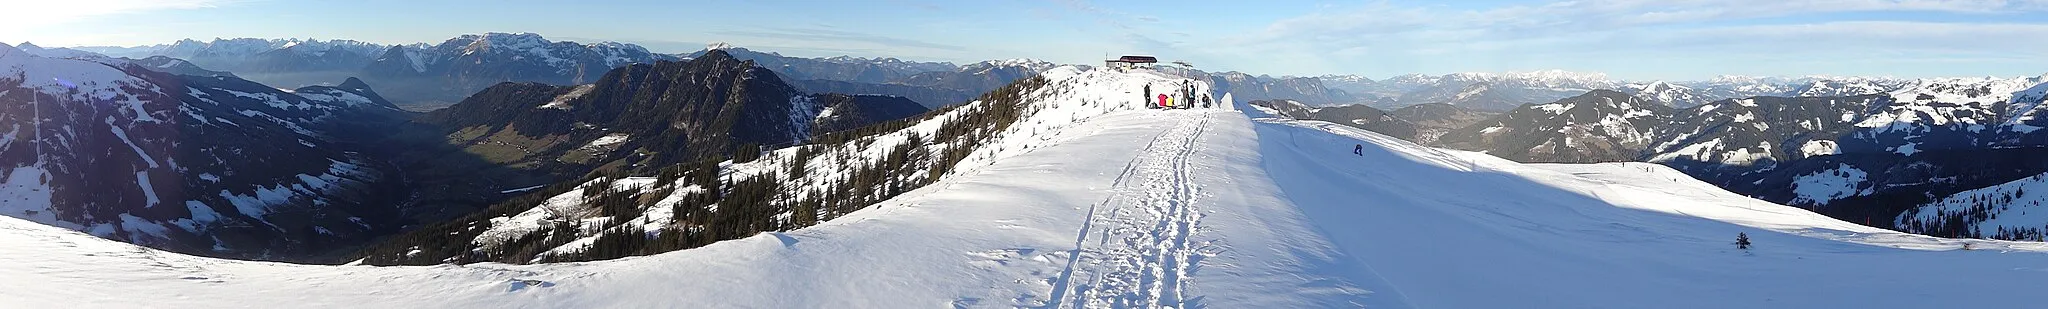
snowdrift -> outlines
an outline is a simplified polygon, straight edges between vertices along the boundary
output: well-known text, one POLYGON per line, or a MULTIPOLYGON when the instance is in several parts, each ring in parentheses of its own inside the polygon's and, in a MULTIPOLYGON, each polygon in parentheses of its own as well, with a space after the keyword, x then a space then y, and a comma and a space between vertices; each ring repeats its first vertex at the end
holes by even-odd
MULTIPOLYGON (((596 262, 532 265, 481 264, 416 267, 319 266, 216 260, 158 252, 11 218, 0 218, 0 280, 0 302, 29 307, 209 307, 225 305, 313 307, 1035 307, 1301 308, 1310 307, 1533 308, 2026 307, 2048 271, 2048 246, 2036 243, 1940 239, 1873 229, 1732 194, 1650 164, 1523 165, 1477 153, 1433 149, 1337 124, 1277 119, 1254 107, 1236 110, 1091 109, 1013 129, 1030 133, 968 160, 981 166, 960 169, 943 181, 819 225, 785 233, 772 233, 659 255, 596 262), (1747 233, 1757 247, 1742 251, 1731 244, 1738 233, 1747 233)), ((1064 69, 1049 72, 1055 91, 1115 101, 1157 75, 1064 69)), ((1082 101, 1051 99, 1033 104, 1082 107, 1082 101)))

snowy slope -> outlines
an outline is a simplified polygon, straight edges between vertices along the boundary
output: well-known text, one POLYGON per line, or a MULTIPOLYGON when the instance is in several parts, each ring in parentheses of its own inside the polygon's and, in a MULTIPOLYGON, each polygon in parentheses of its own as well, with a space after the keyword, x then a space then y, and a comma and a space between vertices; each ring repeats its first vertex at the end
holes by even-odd
MULTIPOLYGON (((1732 194, 1650 164, 1524 165, 1476 153, 1434 149, 1333 123, 1279 119, 1249 108, 1241 113, 1222 110, 1108 110, 1066 123, 1012 128, 1018 132, 1039 132, 984 157, 986 164, 874 206, 806 229, 772 233, 659 255, 588 263, 406 267, 314 266, 212 260, 151 251, 9 218, 0 218, 0 273, 0 301, 31 307, 113 306, 204 307, 239 304, 339 307, 1134 307, 1295 308, 1299 307, 1508 308, 2024 307, 2034 303, 2035 282, 2048 277, 2040 243, 1971 241, 1979 251, 1959 251, 1962 242, 1868 228, 1732 194), (1744 252, 1729 244, 1736 233, 1749 233, 1758 248, 1744 252)), ((1055 92, 1116 93, 1131 85, 1115 74, 1090 71, 1054 78, 1055 92)))
POLYGON ((1896 219, 1896 225, 1908 231, 1925 234, 1945 234, 1952 233, 2000 239, 2043 240, 2048 227, 2048 193, 2048 175, 2038 175, 1993 186, 1961 192, 1909 210, 1896 219))

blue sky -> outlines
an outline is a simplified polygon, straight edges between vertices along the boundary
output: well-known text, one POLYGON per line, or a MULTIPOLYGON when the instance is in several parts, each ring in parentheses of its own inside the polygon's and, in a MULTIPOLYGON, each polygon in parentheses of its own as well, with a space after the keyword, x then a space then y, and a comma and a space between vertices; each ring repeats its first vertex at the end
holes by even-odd
POLYGON ((612 40, 640 44, 658 52, 688 52, 712 41, 799 56, 888 56, 914 60, 967 62, 1008 58, 1034 58, 1065 63, 1094 63, 1104 54, 1140 53, 1193 62, 1199 68, 1280 75, 1356 74, 1379 78, 1408 73, 1492 72, 1555 69, 1605 73, 1621 79, 1703 79, 1718 75, 2034 76, 2048 70, 2048 0, 1839 0, 1317 1, 863 0, 841 1, 493 1, 75 0, 0 3, 0 42, 54 46, 159 44, 185 38, 237 37, 351 39, 382 43, 438 42, 463 33, 536 32, 554 40, 612 40))

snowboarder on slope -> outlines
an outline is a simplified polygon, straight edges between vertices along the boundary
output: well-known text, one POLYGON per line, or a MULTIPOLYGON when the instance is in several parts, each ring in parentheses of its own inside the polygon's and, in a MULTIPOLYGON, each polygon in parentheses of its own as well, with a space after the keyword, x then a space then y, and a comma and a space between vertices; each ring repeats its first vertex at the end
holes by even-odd
POLYGON ((1362 144, 1356 144, 1354 148, 1354 154, 1357 155, 1362 156, 1362 150, 1363 152, 1362 144))

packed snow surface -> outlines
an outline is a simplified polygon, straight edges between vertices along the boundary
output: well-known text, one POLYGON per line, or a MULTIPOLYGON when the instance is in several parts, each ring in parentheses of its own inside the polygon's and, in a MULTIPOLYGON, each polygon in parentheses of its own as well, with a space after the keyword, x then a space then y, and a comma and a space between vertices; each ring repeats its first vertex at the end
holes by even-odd
MULTIPOLYGON (((156 251, 8 217, 0 218, 1 303, 26 307, 170 307, 264 306, 374 308, 568 308, 671 307, 820 308, 1031 307, 1313 308, 1334 307, 1445 308, 1645 308, 2028 307, 2038 304, 2039 283, 2048 277, 2048 244, 1941 239, 1870 228, 1733 194, 1652 164, 1524 165, 1482 154, 1431 148, 1328 122, 1287 120, 1244 110, 1124 110, 1080 119, 1040 140, 1034 147, 839 219, 787 233, 766 233, 689 250, 609 261, 536 265, 475 264, 416 267, 320 266, 209 259, 156 251), (1747 233, 1757 247, 1743 251, 1732 246, 1736 233, 1747 233), (1959 250, 1966 241, 1980 250, 1959 250)), ((1059 78, 1103 78, 1104 73, 1063 72, 1059 78)), ((1131 83, 1062 83, 1052 85, 1120 87, 1131 83)))

